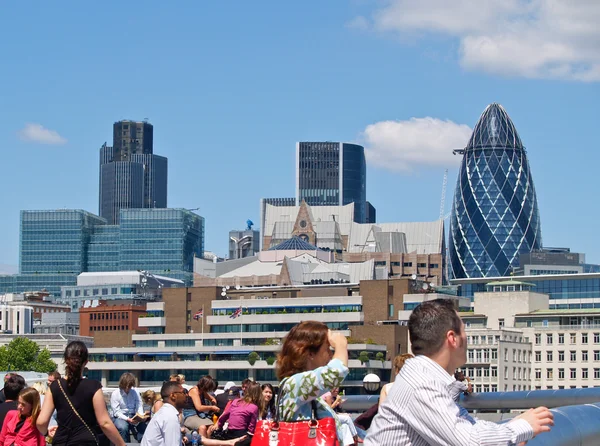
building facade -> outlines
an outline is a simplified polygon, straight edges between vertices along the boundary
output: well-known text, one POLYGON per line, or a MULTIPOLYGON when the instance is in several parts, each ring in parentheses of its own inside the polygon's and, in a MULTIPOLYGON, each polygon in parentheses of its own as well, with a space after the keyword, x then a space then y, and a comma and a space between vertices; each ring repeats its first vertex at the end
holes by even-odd
POLYGON ((458 279, 509 275, 518 264, 520 254, 540 249, 542 245, 540 220, 535 189, 525 149, 514 125, 507 113, 499 104, 494 103, 488 106, 481 116, 465 149, 454 152, 463 156, 456 186, 451 215, 449 248, 450 276, 458 279))
POLYGON ((113 125, 113 146, 109 147, 105 143, 100 149, 100 163, 99 210, 100 216, 106 219, 109 224, 119 224, 120 209, 153 208, 167 208, 167 187, 168 165, 167 158, 153 154, 153 126, 147 122, 119 121, 113 125))
POLYGON ((194 257, 202 257, 204 246, 204 218, 185 209, 121 209, 121 225, 108 225, 105 219, 81 210, 21 211, 20 274, 0 277, 0 292, 24 292, 44 289, 56 296, 60 295, 60 287, 76 285, 78 275, 83 272, 94 271, 134 271, 141 270, 181 280, 190 285, 193 280, 194 257))
POLYGON ((22 335, 31 334, 33 331, 33 308, 26 305, 16 305, 0 304, 0 332, 4 333, 22 335))
POLYGON ((233 230, 229 232, 229 259, 238 259, 253 256, 260 252, 260 232, 251 228, 243 230, 233 230))
POLYGON ((132 334, 141 334, 146 332, 145 328, 140 327, 138 322, 139 317, 146 314, 146 303, 134 304, 113 304, 111 305, 104 301, 100 301, 100 305, 93 307, 83 307, 79 309, 79 322, 80 326, 79 333, 82 336, 90 336, 94 338, 94 346, 99 348, 112 347, 125 347, 132 346, 131 340, 132 334))
POLYGON ((337 142, 298 142, 296 146, 296 205, 300 204, 303 200, 310 205, 317 206, 339 206, 355 202, 354 213, 354 221, 364 224, 367 220, 366 180, 366 163, 363 146, 337 142))
POLYGON ((282 287, 226 289, 212 286, 164 290, 164 302, 149 303, 146 314, 139 317, 139 326, 149 329, 148 334, 132 334, 133 348, 94 348, 90 350, 89 377, 103 380, 104 385, 114 385, 123 371, 131 371, 139 377, 143 385, 158 385, 173 373, 183 373, 191 383, 208 373, 220 381, 241 381, 249 376, 262 383, 278 384, 275 375, 275 359, 284 337, 295 324, 308 319, 321 321, 349 337, 350 373, 343 386, 348 394, 359 392, 363 385, 362 380, 367 373, 375 373, 386 383, 390 378, 391 359, 397 354, 406 352, 408 343, 407 327, 394 323, 396 308, 402 308, 403 295, 410 292, 411 286, 408 280, 383 280, 379 281, 364 281, 359 285, 314 285, 295 287, 282 287), (249 362, 250 353, 256 353, 255 361, 249 362))

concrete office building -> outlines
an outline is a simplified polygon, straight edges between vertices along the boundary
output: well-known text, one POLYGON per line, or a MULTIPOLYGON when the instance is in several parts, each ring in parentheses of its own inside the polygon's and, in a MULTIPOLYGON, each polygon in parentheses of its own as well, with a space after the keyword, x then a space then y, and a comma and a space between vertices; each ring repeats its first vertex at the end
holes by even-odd
MULTIPOLYGON (((547 294, 549 298, 549 309, 569 310, 588 309, 600 309, 600 273, 592 273, 574 274, 568 273, 566 274, 555 274, 519 276, 517 280, 530 284, 537 293, 547 294)), ((508 277, 490 277, 486 278, 462 279, 451 280, 452 284, 458 287, 458 295, 473 299, 476 293, 487 291, 487 285, 491 282, 499 282, 498 289, 501 283, 514 290, 515 286, 508 277)))
POLYGON ((79 314, 76 312, 63 312, 59 313, 46 313, 42 314, 41 320, 37 323, 34 324, 33 333, 38 334, 51 334, 74 335, 74 336, 79 335, 79 314))
POLYGON ((22 335, 33 333, 33 308, 25 305, 16 305, 0 304, 0 331, 3 333, 22 335))
POLYGON ((334 253, 336 260, 351 263, 371 260, 375 262, 377 278, 417 276, 421 280, 425 280, 439 286, 445 283, 445 241, 443 220, 427 222, 361 224, 353 221, 355 203, 342 206, 309 206, 305 201, 298 206, 274 206, 267 204, 264 225, 261 229, 263 250, 272 249, 291 237, 298 237, 317 247, 334 253))
POLYGON ((464 368, 475 384, 483 390, 496 388, 500 391, 581 388, 600 386, 600 309, 565 310, 559 309, 549 310, 549 295, 532 291, 536 288, 531 283, 516 281, 489 282, 486 291, 475 293, 474 312, 460 314, 466 325, 468 348, 468 361, 464 368))
POLYGON ((542 245, 541 226, 535 189, 525 149, 512 121, 502 106, 494 103, 486 108, 474 128, 473 133, 465 149, 454 152, 463 156, 458 176, 450 220, 449 247, 450 277, 458 279, 484 277, 509 276, 518 264, 519 255, 540 249, 542 245))
POLYGON ((77 312, 84 307, 96 307, 100 301, 120 302, 124 304, 131 303, 137 303, 161 300, 163 288, 181 287, 185 285, 183 281, 150 273, 146 271, 117 271, 119 272, 83 273, 77 276, 77 284, 73 286, 66 286, 61 288, 60 297, 55 299, 56 303, 68 306, 72 311, 77 312))
POLYGON ((390 379, 391 360, 396 354, 408 352, 408 328, 397 323, 396 309, 402 308, 404 296, 421 289, 422 282, 403 279, 399 280, 369 280, 356 284, 331 284, 273 287, 226 288, 211 286, 164 290, 164 301, 148 304, 147 315, 139 319, 139 325, 146 327, 154 333, 131 335, 135 347, 90 349, 90 377, 102 379, 105 384, 114 386, 123 370, 131 371, 139 377, 143 385, 155 385, 168 378, 171 373, 183 373, 191 383, 206 373, 221 381, 240 381, 249 376, 261 382, 276 383, 274 358, 286 333, 300 321, 310 319, 324 322, 332 329, 342 331, 350 340, 350 374, 343 385, 348 393, 358 393, 363 386, 362 379, 368 373, 375 373, 385 382, 390 379), (258 355, 254 364, 249 364, 248 357, 252 352, 258 355))

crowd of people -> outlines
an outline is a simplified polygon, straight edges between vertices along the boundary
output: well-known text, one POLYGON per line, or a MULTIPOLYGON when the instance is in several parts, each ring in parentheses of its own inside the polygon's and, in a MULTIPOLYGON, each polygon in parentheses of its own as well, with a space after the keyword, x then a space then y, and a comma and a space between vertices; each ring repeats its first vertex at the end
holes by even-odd
POLYGON ((472 391, 469 381, 458 371, 466 362, 466 335, 464 325, 450 300, 438 299, 422 303, 411 314, 408 327, 413 355, 404 353, 393 360, 392 382, 382 388, 379 403, 356 419, 340 410, 343 400, 338 391, 349 372, 347 340, 341 333, 331 331, 322 322, 304 321, 292 328, 286 337, 277 358, 278 389, 246 379, 238 386, 229 381, 221 391, 213 376, 203 376, 189 391, 185 386, 185 375, 173 375, 156 391, 138 392, 135 374, 123 373, 107 405, 101 383, 84 377, 88 356, 87 346, 78 341, 70 341, 64 353, 65 377, 53 371, 46 382, 27 387, 24 378, 16 374, 7 374, 0 395, 0 446, 42 446, 48 442, 61 446, 96 446, 112 444, 121 446, 135 438, 142 446, 251 445, 258 424, 262 420, 294 423, 319 419, 332 421, 332 435, 340 446, 423 445, 455 446, 474 445, 523 445, 532 438, 551 429, 554 417, 546 407, 539 407, 525 412, 503 425, 477 419, 459 405, 460 394, 472 391))

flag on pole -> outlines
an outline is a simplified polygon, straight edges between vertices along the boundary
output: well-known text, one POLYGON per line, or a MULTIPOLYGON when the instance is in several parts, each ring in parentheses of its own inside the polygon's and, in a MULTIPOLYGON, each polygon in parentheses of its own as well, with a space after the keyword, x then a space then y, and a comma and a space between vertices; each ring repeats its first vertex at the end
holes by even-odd
POLYGON ((194 314, 193 319, 196 320, 201 320, 199 319, 203 318, 203 311, 201 308, 199 311, 194 314))
POLYGON ((235 319, 240 316, 242 315, 242 308, 241 306, 233 312, 230 316, 231 319, 235 319))

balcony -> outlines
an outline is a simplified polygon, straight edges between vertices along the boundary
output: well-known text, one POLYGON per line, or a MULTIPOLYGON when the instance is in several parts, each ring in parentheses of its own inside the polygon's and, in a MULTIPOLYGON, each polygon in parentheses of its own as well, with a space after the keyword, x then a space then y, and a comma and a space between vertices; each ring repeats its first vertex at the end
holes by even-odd
POLYGON ((139 327, 165 327, 166 323, 166 318, 164 317, 141 317, 138 319, 138 323, 139 327))

